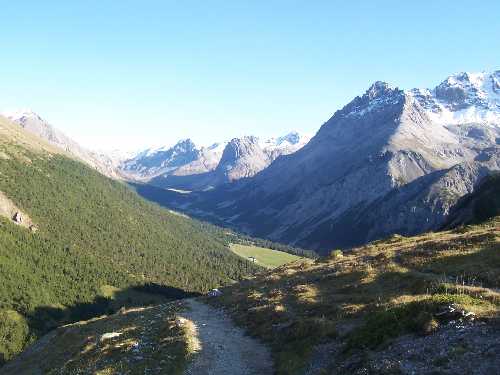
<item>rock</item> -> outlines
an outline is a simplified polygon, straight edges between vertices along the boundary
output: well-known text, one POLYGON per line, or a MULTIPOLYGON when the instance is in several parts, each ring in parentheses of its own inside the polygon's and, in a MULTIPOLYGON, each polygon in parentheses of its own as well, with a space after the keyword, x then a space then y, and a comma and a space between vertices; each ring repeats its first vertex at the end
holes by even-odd
POLYGON ((469 312, 461 308, 455 304, 451 304, 446 306, 439 312, 435 314, 436 318, 443 322, 460 321, 474 321, 476 314, 473 312, 469 312))
POLYGON ((122 335, 122 333, 116 332, 109 332, 111 333, 106 333, 102 335, 101 334, 100 340, 101 342, 118 337, 122 335))
POLYGON ((222 292, 218 289, 212 289, 207 295, 210 297, 218 297, 222 295, 222 292))
POLYGON ((20 212, 16 212, 13 217, 12 220, 18 224, 21 224, 23 222, 23 218, 21 213, 20 212))

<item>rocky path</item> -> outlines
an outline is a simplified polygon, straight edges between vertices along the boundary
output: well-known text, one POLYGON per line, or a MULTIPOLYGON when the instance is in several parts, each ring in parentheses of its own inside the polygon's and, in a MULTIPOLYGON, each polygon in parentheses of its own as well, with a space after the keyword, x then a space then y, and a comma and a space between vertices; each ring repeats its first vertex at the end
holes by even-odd
POLYGON ((260 375, 273 374, 273 366, 269 350, 262 344, 246 335, 243 330, 235 326, 229 317, 222 311, 205 304, 194 299, 189 299, 187 303, 188 309, 179 315, 183 318, 192 321, 195 325, 200 345, 200 349, 184 374, 189 375, 260 375))

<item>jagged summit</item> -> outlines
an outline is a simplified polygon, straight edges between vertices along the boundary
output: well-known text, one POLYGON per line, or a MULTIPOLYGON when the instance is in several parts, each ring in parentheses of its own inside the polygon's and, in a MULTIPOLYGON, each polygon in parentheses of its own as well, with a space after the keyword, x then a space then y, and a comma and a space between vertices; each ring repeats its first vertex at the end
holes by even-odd
POLYGON ((122 164, 120 168, 130 179, 145 181, 164 188, 174 188, 186 190, 203 190, 225 183, 252 176, 264 169, 280 156, 290 154, 301 148, 310 140, 310 136, 302 135, 297 132, 291 132, 283 136, 270 138, 263 141, 257 137, 250 135, 231 139, 230 141, 218 142, 206 147, 197 148, 195 144, 189 139, 182 140, 172 147, 163 147, 159 149, 148 149, 122 164))
POLYGON ((407 94, 414 96, 426 110, 434 121, 446 124, 465 124, 469 123, 498 124, 500 120, 500 70, 489 73, 485 72, 477 73, 463 72, 451 75, 433 89, 416 89, 408 90, 407 94))
POLYGON ((371 100, 391 93, 395 90, 397 90, 397 88, 392 87, 392 86, 385 82, 381 81, 375 81, 369 88, 366 92, 365 95, 366 96, 371 100))
POLYGON ((301 136, 298 132, 294 131, 293 131, 289 133, 276 139, 276 144, 279 145, 283 144, 284 142, 288 142, 288 143, 293 145, 298 144, 301 140, 301 136))
POLYGON ((139 178, 148 178, 172 171, 195 160, 200 157, 200 152, 194 143, 191 139, 184 139, 169 147, 163 147, 155 149, 149 149, 142 152, 135 157, 124 162, 121 166, 121 170, 127 175, 133 175, 139 178))
POLYGON ((22 119, 35 118, 41 121, 43 121, 43 120, 36 112, 31 109, 25 108, 20 108, 22 109, 7 110, 2 112, 1 115, 11 120, 12 121, 17 121, 22 119))
POLYGON ((371 85, 365 93, 361 96, 356 97, 341 110, 336 112, 334 116, 347 117, 359 117, 373 111, 377 111, 382 108, 387 108, 387 106, 397 105, 403 103, 404 99, 404 92, 396 87, 394 87, 385 82, 377 81, 371 85))

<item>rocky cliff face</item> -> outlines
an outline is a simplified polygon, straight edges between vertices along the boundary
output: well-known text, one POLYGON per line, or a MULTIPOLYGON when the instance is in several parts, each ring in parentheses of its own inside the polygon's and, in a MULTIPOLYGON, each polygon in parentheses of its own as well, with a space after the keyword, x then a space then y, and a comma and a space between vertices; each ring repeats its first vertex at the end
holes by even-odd
POLYGON ((235 138, 230 141, 224 150, 220 161, 215 171, 220 179, 230 182, 243 178, 251 177, 262 170, 270 164, 271 160, 267 154, 262 149, 259 144, 257 137, 249 136, 241 138, 235 138))
POLYGON ((499 159, 500 141, 500 106, 498 84, 500 75, 498 71, 491 74, 476 74, 464 73, 449 77, 433 90, 419 89, 404 91, 376 81, 362 96, 357 97, 326 122, 307 145, 295 153, 278 159, 262 172, 244 183, 222 188, 212 193, 200 194, 195 202, 183 203, 188 210, 195 208, 253 234, 320 249, 326 249, 336 246, 348 247, 393 233, 413 234, 440 226, 448 215, 450 209, 461 196, 472 191, 479 180, 491 171, 500 169, 499 159))

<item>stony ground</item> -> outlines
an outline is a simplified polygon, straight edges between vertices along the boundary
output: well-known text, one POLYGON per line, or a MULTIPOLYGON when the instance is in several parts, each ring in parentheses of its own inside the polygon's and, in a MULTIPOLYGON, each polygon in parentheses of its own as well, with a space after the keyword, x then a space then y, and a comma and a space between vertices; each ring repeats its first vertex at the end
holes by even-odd
POLYGON ((187 301, 188 310, 183 313, 179 314, 181 318, 194 323, 200 350, 195 354, 185 374, 190 375, 260 375, 273 374, 273 366, 270 353, 264 345, 252 338, 246 336, 242 329, 236 327, 228 316, 222 310, 214 308, 196 300, 192 299, 187 301))

